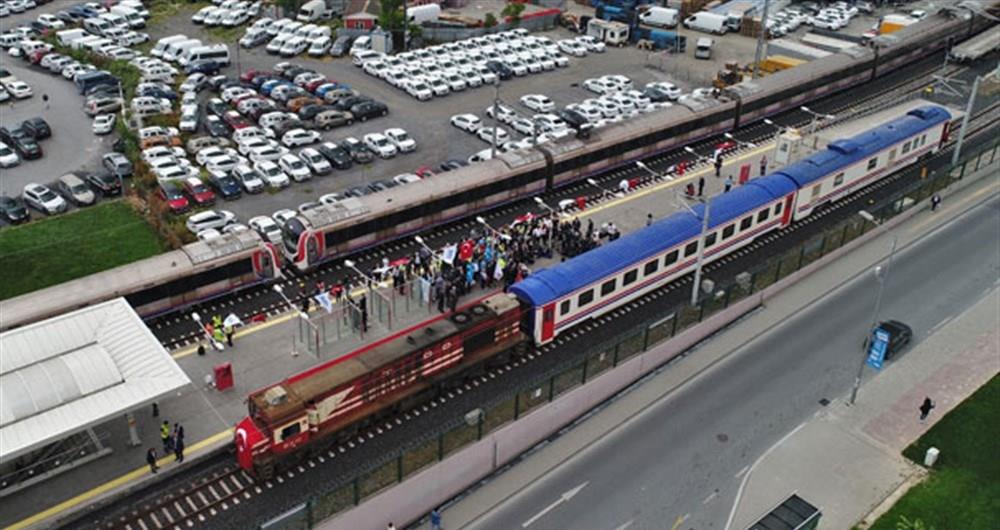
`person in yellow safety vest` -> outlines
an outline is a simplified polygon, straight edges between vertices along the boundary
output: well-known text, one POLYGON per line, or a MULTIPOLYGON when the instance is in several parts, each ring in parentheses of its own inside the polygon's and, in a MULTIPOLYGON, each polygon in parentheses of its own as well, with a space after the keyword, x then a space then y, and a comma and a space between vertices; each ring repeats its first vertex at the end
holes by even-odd
POLYGON ((214 327, 218 329, 223 327, 223 321, 221 316, 219 315, 213 315, 212 320, 214 327))
POLYGON ((233 340, 232 342, 234 330, 233 326, 226 325, 223 329, 226 340, 227 345, 231 347, 233 346, 233 340))
POLYGON ((221 327, 217 327, 214 329, 214 333, 213 337, 217 342, 221 344, 225 339, 224 332, 223 334, 223 329, 221 327))

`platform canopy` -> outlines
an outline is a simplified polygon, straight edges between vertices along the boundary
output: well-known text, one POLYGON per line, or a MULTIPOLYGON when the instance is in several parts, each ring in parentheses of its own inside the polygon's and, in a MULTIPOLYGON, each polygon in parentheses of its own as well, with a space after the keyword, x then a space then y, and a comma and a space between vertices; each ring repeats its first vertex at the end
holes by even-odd
POLYGON ((189 384, 190 380, 123 298, 118 298, 0 334, 0 461, 14 458, 79 431, 114 418, 121 418, 125 412, 149 403, 189 384))

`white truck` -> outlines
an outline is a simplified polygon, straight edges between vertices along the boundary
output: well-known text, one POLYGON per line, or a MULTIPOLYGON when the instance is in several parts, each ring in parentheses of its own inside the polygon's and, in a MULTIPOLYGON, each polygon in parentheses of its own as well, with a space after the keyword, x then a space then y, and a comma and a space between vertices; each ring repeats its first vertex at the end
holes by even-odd
POLYGON ((640 23, 647 25, 668 28, 673 28, 679 23, 679 11, 675 9, 653 6, 642 12, 639 16, 640 23))
POLYGON ((591 36, 610 45, 620 46, 628 43, 629 35, 629 26, 621 22, 613 21, 608 21, 597 18, 593 18, 588 21, 587 30, 587 35, 591 36))
POLYGON ((441 13, 440 5, 436 4, 427 4, 409 8, 406 11, 406 17, 408 22, 412 24, 419 25, 424 22, 437 20, 441 13))

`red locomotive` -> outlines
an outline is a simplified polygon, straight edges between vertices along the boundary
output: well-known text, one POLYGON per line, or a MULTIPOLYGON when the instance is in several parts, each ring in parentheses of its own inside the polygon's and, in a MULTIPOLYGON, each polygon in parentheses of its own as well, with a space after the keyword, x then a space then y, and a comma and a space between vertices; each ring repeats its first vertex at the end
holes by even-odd
POLYGON ((404 331, 375 343, 292 376, 277 384, 256 391, 248 397, 249 415, 238 423, 234 436, 238 462, 242 468, 262 478, 271 476, 279 464, 299 458, 311 450, 319 449, 335 434, 366 419, 394 409, 406 399, 432 387, 436 383, 472 366, 526 344, 528 339, 520 330, 521 311, 518 301, 510 294, 496 294, 446 317, 404 331))

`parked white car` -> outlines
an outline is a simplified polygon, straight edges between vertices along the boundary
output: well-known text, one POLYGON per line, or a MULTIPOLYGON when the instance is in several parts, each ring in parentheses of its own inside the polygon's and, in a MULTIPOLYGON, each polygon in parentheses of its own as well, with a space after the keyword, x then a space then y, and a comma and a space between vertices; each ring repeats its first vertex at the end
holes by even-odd
POLYGON ((282 235, 281 226, 275 220, 268 216, 257 216, 249 219, 249 226, 260 235, 267 240, 274 244, 280 244, 282 240, 282 235))
POLYGON ((546 96, 539 94, 528 94, 521 97, 519 101, 526 107, 532 110, 545 113, 555 111, 555 105, 553 101, 546 96))
POLYGON ((189 216, 185 223, 188 230, 194 234, 197 234, 203 230, 214 229, 218 230, 236 221, 236 215, 229 211, 223 210, 215 211, 214 209, 201 212, 189 216))
POLYGON ((116 121, 116 114, 102 114, 95 116, 92 126, 93 133, 97 135, 104 135, 109 134, 113 131, 116 121))
POLYGON ((319 132, 297 128, 285 133, 282 138, 282 144, 289 148, 311 144, 317 142, 322 138, 319 132))
POLYGON ((271 188, 278 189, 286 187, 290 185, 290 178, 273 162, 267 160, 254 163, 254 168, 263 178, 271 188))
POLYGON ((383 159, 393 158, 398 152, 397 147, 384 135, 380 133, 371 133, 364 135, 363 140, 365 145, 383 159))
POLYGON ((417 147, 417 143, 404 129, 398 128, 391 128, 384 131, 385 137, 402 153, 407 153, 415 151, 417 147))
POLYGON ((481 120, 473 114, 467 113, 452 116, 450 120, 451 124, 463 130, 474 133, 477 130, 482 126, 481 120))
POLYGON ((308 166, 296 155, 291 153, 287 153, 280 158, 277 166, 294 180, 300 182, 311 179, 312 174, 308 166))

